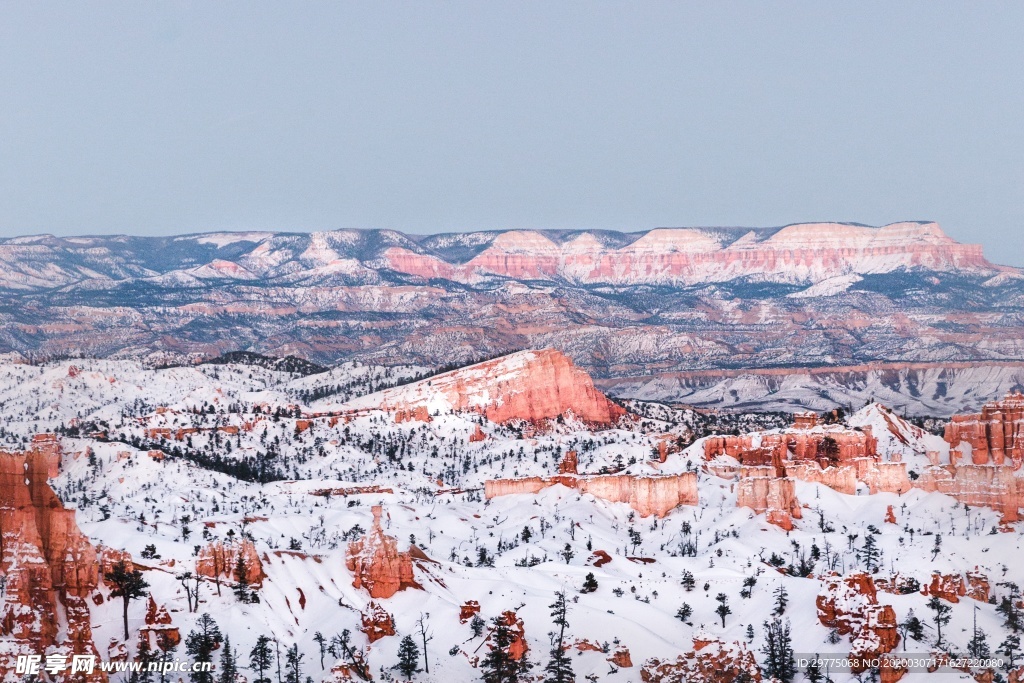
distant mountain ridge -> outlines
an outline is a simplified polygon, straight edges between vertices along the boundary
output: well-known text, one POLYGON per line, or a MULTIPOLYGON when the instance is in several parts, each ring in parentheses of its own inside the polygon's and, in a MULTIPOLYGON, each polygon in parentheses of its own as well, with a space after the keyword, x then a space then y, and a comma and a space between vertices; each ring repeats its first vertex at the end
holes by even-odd
POLYGON ((63 286, 99 287, 125 281, 144 281, 160 286, 200 286, 211 281, 265 281, 287 283, 337 281, 370 284, 400 280, 404 276, 474 283, 490 277, 621 285, 688 285, 752 277, 765 281, 809 284, 848 274, 884 273, 904 269, 998 273, 1014 270, 987 262, 979 245, 961 244, 945 235, 936 223, 900 222, 879 228, 843 223, 807 223, 775 228, 661 228, 643 232, 518 230, 409 236, 393 230, 344 230, 308 233, 237 232, 161 237, 57 237, 49 235, 0 239, 0 287, 15 290, 44 290, 63 286))
POLYGON ((150 364, 192 363, 240 350, 278 357, 294 356, 326 367, 344 361, 437 368, 527 348, 556 348, 600 381, 702 370, 847 366, 869 363, 986 363, 1024 360, 1024 275, 1017 269, 990 263, 977 245, 959 244, 930 222, 901 222, 878 228, 846 223, 808 223, 775 228, 662 228, 643 232, 515 230, 410 236, 393 230, 342 230, 316 233, 226 232, 178 236, 19 237, 0 240, 0 353, 39 359, 84 356, 141 359, 150 364))

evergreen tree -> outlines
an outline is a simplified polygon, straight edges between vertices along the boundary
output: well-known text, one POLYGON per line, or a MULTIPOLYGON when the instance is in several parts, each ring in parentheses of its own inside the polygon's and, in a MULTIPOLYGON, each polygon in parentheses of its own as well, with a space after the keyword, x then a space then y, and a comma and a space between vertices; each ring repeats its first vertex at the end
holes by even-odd
POLYGON ((754 629, 752 624, 748 624, 746 631, 746 637, 748 642, 753 642, 755 635, 754 629))
POLYGON ((483 683, 519 683, 521 677, 528 673, 530 666, 525 657, 517 661, 509 653, 509 648, 513 642, 514 636, 503 618, 499 616, 494 618, 491 623, 491 649, 481 662, 480 667, 483 683))
POLYGON ((1010 588, 1010 595, 1002 597, 999 604, 996 609, 1004 618, 1004 627, 1008 628, 1014 633, 1019 633, 1024 625, 1024 615, 1018 605, 1021 600, 1019 590, 1015 584, 1009 584, 1010 588))
POLYGON ((935 612, 933 619, 936 625, 937 639, 937 644, 941 645, 942 641, 942 626, 948 624, 951 619, 952 608, 937 596, 932 596, 926 604, 929 608, 935 612))
POLYGON ((319 649, 321 668, 324 671, 324 659, 326 652, 327 643, 326 639, 321 632, 317 631, 314 634, 313 639, 317 644, 319 649))
POLYGON ((470 626, 473 637, 480 637, 484 630, 486 623, 478 614, 475 614, 470 622, 470 626))
POLYGON ((924 626, 920 619, 914 614, 913 609, 910 609, 906 617, 900 626, 904 640, 909 637, 919 642, 924 636, 923 630, 924 626))
POLYGON ((419 657, 419 648, 412 636, 407 635, 401 640, 398 651, 398 662, 394 668, 398 669, 404 678, 408 680, 412 678, 414 674, 420 671, 418 667, 419 657))
POLYGON ((139 670, 131 672, 129 679, 129 683, 153 683, 153 672, 149 670, 150 664, 156 661, 156 657, 151 648, 148 637, 143 637, 140 643, 136 659, 141 665, 139 670))
POLYGON ((773 614, 777 616, 783 615, 788 604, 788 594, 783 584, 780 584, 776 589, 773 594, 775 598, 774 609, 773 614))
POLYGON ((805 676, 809 683, 821 683, 826 679, 820 665, 815 657, 810 660, 805 670, 805 676))
POLYGON ((250 602, 251 598, 251 589, 247 578, 248 572, 248 568, 243 554, 239 553, 234 570, 236 579, 236 583, 233 590, 239 602, 246 603, 250 602))
POLYGON ((941 551, 941 534, 937 534, 936 533, 932 550, 932 561, 934 562, 936 558, 941 551))
POLYGON ((567 606, 565 592, 556 592, 556 601, 549 606, 552 610, 550 614, 556 627, 558 627, 557 636, 553 638, 553 644, 550 654, 550 659, 545 669, 547 673, 544 683, 571 683, 575 680, 571 661, 566 653, 564 645, 565 637, 565 631, 569 624, 567 620, 567 606))
POLYGON ((272 640, 266 635, 259 635, 249 655, 250 668, 257 672, 258 676, 254 683, 270 683, 270 678, 265 675, 270 669, 273 659, 273 652, 271 648, 271 644, 272 640))
POLYGON ((229 637, 225 637, 223 650, 221 654, 218 678, 219 683, 235 683, 238 674, 236 661, 229 637))
POLYGON ((975 606, 972 633, 972 637, 967 646, 968 653, 973 657, 978 658, 986 658, 990 656, 991 652, 987 640, 987 635, 977 627, 977 606, 975 606))
POLYGON ((1009 633, 999 646, 997 653, 1007 657, 1007 670, 1012 670, 1015 666, 1015 661, 1020 648, 1020 637, 1014 633, 1009 633))
POLYGON ((865 568, 872 573, 877 573, 881 560, 881 552, 877 545, 876 539, 874 533, 868 533, 865 537, 863 546, 858 553, 860 559, 864 564, 865 568))
POLYGON ((685 623, 688 623, 693 611, 691 606, 687 603, 683 603, 677 611, 675 615, 677 619, 685 623))
POLYGON ((765 662, 763 668, 766 676, 776 678, 784 683, 792 681, 796 673, 796 668, 790 632, 790 625, 788 620, 784 623, 777 618, 770 622, 764 622, 766 643, 762 646, 762 651, 765 656, 765 662))
POLYGON ((721 619, 723 628, 724 628, 726 616, 732 613, 732 612, 728 605, 727 596, 723 593, 717 594, 715 599, 719 604, 715 611, 721 619))
POLYGON ((301 672, 301 661, 304 656, 298 649, 297 644, 293 644, 286 652, 285 683, 302 683, 301 672))
POLYGON ((682 576, 682 585, 687 592, 689 592, 693 590, 695 586, 695 580, 693 574, 688 570, 684 570, 682 576))
POLYGON ((593 573, 589 572, 586 576, 582 588, 580 592, 586 594, 595 592, 598 587, 598 583, 593 573))
POLYGON ((123 626, 124 640, 127 644, 129 639, 128 622, 128 610, 130 601, 147 595, 146 590, 149 586, 148 582, 144 579, 140 570, 136 569, 129 571, 125 560, 120 560, 113 566, 111 571, 104 574, 104 579, 115 586, 110 597, 121 597, 123 602, 123 626))
MULTIPOLYGON (((218 626, 208 613, 203 613, 196 623, 196 630, 190 632, 186 640, 186 651, 196 664, 212 663, 214 650, 224 641, 218 626)), ((200 671, 191 671, 191 680, 195 683, 214 683, 214 676, 212 671, 201 671, 205 667, 199 666, 200 671)))

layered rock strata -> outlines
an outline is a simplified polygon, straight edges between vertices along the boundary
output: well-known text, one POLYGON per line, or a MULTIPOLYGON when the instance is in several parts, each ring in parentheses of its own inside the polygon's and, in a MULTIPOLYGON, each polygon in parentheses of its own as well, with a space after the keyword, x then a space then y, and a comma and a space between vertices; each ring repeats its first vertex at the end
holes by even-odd
POLYGON ((426 559, 425 555, 413 545, 408 552, 400 552, 397 547, 397 540, 385 534, 381 526, 382 506, 372 506, 373 521, 371 530, 361 538, 349 543, 346 554, 346 568, 354 574, 353 584, 354 588, 365 588, 372 598, 389 598, 399 591, 409 588, 423 589, 414 578, 414 559, 426 559))
POLYGON ((680 505, 696 505, 698 501, 696 472, 672 475, 656 476, 643 476, 623 474, 615 475, 573 475, 567 474, 544 478, 537 477, 491 480, 485 481, 485 495, 487 499, 510 494, 535 494, 544 489, 559 484, 610 502, 626 502, 643 517, 655 515, 661 518, 680 505))

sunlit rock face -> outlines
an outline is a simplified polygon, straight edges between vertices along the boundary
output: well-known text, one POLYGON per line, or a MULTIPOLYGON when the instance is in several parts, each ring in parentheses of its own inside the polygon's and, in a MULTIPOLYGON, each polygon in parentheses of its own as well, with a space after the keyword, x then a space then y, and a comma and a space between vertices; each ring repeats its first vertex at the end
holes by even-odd
POLYGON ((242 557, 245 567, 245 580, 251 586, 257 587, 261 585, 265 575, 259 555, 254 544, 251 540, 246 539, 239 542, 231 543, 212 542, 201 549, 196 559, 196 574, 213 579, 225 579, 229 581, 235 581, 240 578, 237 574, 238 559, 242 557))
POLYGON ((381 525, 382 506, 373 506, 373 526, 367 534, 349 544, 346 554, 346 568, 354 574, 353 587, 358 588, 365 588, 372 598, 389 598, 399 591, 408 588, 422 588, 415 580, 413 565, 413 550, 406 552, 400 552, 397 547, 397 540, 385 534, 381 525))
POLYGON ((500 496, 519 494, 535 494, 544 489, 558 484, 590 494, 602 500, 627 503, 643 517, 654 515, 661 518, 680 505, 694 505, 698 504, 697 476, 694 472, 670 475, 643 476, 626 474, 610 475, 578 475, 566 474, 549 477, 533 477, 489 480, 485 482, 485 495, 488 499, 500 496))
POLYGON ((640 680, 644 683, 730 683, 740 680, 744 680, 754 683, 760 683, 762 676, 753 653, 742 642, 727 642, 700 629, 693 637, 693 650, 677 657, 675 660, 662 660, 655 658, 645 661, 640 671, 640 680))
MULTIPOLYGON (((99 565, 95 549, 76 524, 74 510, 65 508, 47 482, 48 478, 57 476, 61 453, 58 442, 52 436, 42 435, 35 438, 29 450, 17 453, 0 451, 0 569, 6 578, 6 587, 0 606, 0 640, 6 644, 0 653, 0 680, 14 671, 17 654, 41 654, 53 646, 67 654, 97 655, 92 637, 90 611, 86 599, 99 585, 99 565)), ((106 682, 106 675, 97 671, 85 680, 106 682)))
POLYGON ((992 464, 997 465, 1012 464, 1014 469, 1019 469, 1024 459, 1024 393, 1009 393, 1002 400, 985 404, 979 414, 953 416, 945 429, 945 438, 951 448, 960 450, 975 465, 992 464))
POLYGON ((564 354, 552 349, 519 352, 473 365, 379 393, 351 403, 352 407, 382 408, 411 419, 428 420, 430 411, 463 411, 480 413, 493 422, 505 423, 514 420, 522 420, 537 424, 564 416, 574 417, 593 427, 608 427, 626 415, 626 411, 599 391, 588 374, 574 365, 564 354))
POLYGON ((1014 469, 1008 465, 937 465, 926 468, 914 485, 926 491, 937 491, 953 497, 965 505, 988 507, 1000 512, 1004 523, 1010 523, 1018 520, 1021 501, 1020 485, 1021 479, 1015 475, 1014 469))

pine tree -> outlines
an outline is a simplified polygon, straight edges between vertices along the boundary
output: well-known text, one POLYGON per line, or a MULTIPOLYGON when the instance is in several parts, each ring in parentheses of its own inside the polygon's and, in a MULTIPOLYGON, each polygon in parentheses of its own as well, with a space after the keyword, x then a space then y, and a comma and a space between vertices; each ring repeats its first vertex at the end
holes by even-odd
POLYGON ((715 611, 720 617, 722 622, 722 626, 724 629, 726 616, 732 613, 732 612, 728 605, 727 596, 723 593, 717 594, 715 599, 719 604, 715 611))
POLYGON ((521 676, 527 674, 530 666, 525 657, 518 661, 512 658, 509 653, 509 649, 513 641, 513 635, 504 619, 500 616, 494 618, 491 623, 491 649, 481 662, 480 667, 483 683, 519 683, 521 676))
POLYGON ((545 669, 547 673, 544 683, 571 683, 575 680, 571 661, 566 653, 564 645, 565 637, 565 631, 569 624, 567 618, 567 606, 565 592, 556 592, 556 601, 549 606, 552 610, 550 614, 554 624, 558 629, 550 654, 550 659, 545 669))
POLYGON ((125 560, 120 560, 113 566, 111 571, 104 574, 104 579, 115 586, 110 597, 121 597, 123 601, 123 630, 125 643, 129 640, 128 621, 128 610, 130 601, 147 595, 146 590, 149 586, 148 582, 144 579, 140 570, 136 569, 129 571, 125 560))
POLYGON ((879 568, 881 560, 881 552, 877 545, 877 541, 873 533, 868 533, 865 537, 863 545, 858 554, 866 569, 872 573, 876 573, 879 568))
POLYGON ((285 683, 303 683, 301 676, 301 661, 304 656, 298 649, 297 644, 293 644, 286 652, 286 664, 285 683))
POLYGON ((677 611, 675 615, 677 619, 685 623, 688 623, 693 611, 691 606, 687 603, 683 603, 677 611))
POLYGON ((248 573, 248 568, 243 554, 239 553, 234 570, 236 579, 236 583, 233 590, 239 602, 246 603, 250 602, 251 598, 251 591, 247 577, 248 573))
POLYGON ((229 637, 225 637, 223 649, 221 655, 218 678, 218 683, 235 683, 237 676, 237 666, 229 637))
POLYGON ((1015 666, 1015 661, 1020 648, 1020 637, 1014 633, 1009 633, 999 646, 997 653, 1006 657, 1008 661, 1008 669, 1013 669, 1015 666))
POLYGON ((394 668, 398 669, 404 678, 408 680, 412 678, 414 674, 420 671, 418 667, 419 657, 419 648, 412 636, 407 635, 401 640, 398 651, 398 662, 394 668))
POLYGON ((788 603, 788 594, 783 584, 780 584, 776 589, 773 594, 775 598, 775 604, 773 614, 777 616, 780 616, 784 614, 788 603))
POLYGON ((153 672, 149 670, 150 664, 156 661, 156 657, 151 648, 148 637, 142 637, 140 643, 136 659, 141 665, 138 671, 134 671, 129 675, 129 683, 152 683, 153 679, 153 672))
POLYGON ((991 652, 987 640, 987 635, 977 627, 977 606, 975 606, 972 633, 972 637, 967 646, 968 653, 973 657, 978 658, 986 658, 990 656, 991 652))
POLYGON ((809 683, 821 683, 825 680, 825 676, 817 659, 817 655, 815 658, 811 658, 805 669, 805 676, 809 683))
POLYGON ((790 633, 790 625, 788 620, 784 623, 777 618, 770 622, 764 622, 765 636, 765 644, 761 647, 765 657, 764 671, 767 677, 774 677, 785 683, 792 681, 796 673, 796 668, 790 633))
POLYGON ((470 626, 473 637, 480 637, 484 630, 486 623, 478 614, 475 614, 470 622, 470 626))
POLYGON ((596 591, 598 587, 598 583, 593 573, 589 572, 586 576, 580 592, 584 594, 592 593, 596 591))
POLYGON ((270 646, 272 641, 267 635, 259 635, 249 655, 250 668, 257 672, 258 676, 254 683, 270 683, 270 678, 265 675, 270 668, 273 660, 273 653, 270 646))
MULTIPOLYGON (((190 655, 196 664, 212 663, 214 650, 224 641, 218 626, 208 613, 203 613, 196 623, 196 630, 190 632, 186 640, 186 652, 190 655)), ((212 671, 194 670, 191 674, 191 680, 195 683, 213 683, 214 679, 212 671)), ((204 669, 201 665, 198 669, 204 669)))
POLYGON ((914 614, 913 609, 910 609, 906 617, 900 626, 904 640, 909 637, 919 642, 924 637, 923 624, 919 618, 914 614))
POLYGON ((313 639, 318 645, 320 657, 321 669, 324 670, 324 659, 326 652, 326 639, 321 632, 317 631, 314 634, 313 639))
POLYGON ((934 562, 936 558, 941 551, 941 540, 942 542, 941 534, 936 534, 932 551, 932 561, 934 562))
POLYGON ((682 585, 687 592, 689 592, 693 590, 695 586, 695 582, 694 575, 688 570, 684 570, 682 576, 682 585))
POLYGON ((1020 601, 1020 595, 1019 590, 1015 584, 1009 584, 1010 588, 1010 595, 1002 597, 1000 602, 996 609, 1004 618, 1004 627, 1008 628, 1014 633, 1020 632, 1024 626, 1024 616, 1021 609, 1017 606, 1020 601))
POLYGON ((932 596, 926 604, 929 608, 935 612, 933 619, 936 625, 937 639, 937 644, 942 645, 942 626, 948 624, 951 619, 952 608, 937 596, 932 596))

